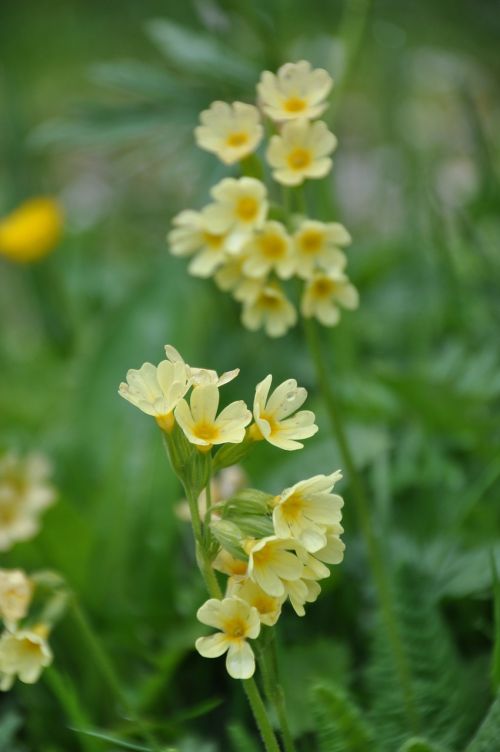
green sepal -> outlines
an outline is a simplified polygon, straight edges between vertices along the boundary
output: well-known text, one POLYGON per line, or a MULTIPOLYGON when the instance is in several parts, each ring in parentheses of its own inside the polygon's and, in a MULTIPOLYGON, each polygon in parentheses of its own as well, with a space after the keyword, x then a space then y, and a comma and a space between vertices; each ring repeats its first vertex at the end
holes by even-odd
POLYGON ((211 533, 221 546, 234 557, 246 561, 248 559, 241 546, 241 542, 245 537, 241 529, 235 523, 228 520, 215 520, 210 525, 211 533))
POLYGON ((215 454, 213 460, 213 469, 214 473, 219 471, 224 468, 237 464, 241 461, 248 455, 255 445, 256 441, 247 435, 246 435, 244 441, 238 444, 224 444, 215 454))

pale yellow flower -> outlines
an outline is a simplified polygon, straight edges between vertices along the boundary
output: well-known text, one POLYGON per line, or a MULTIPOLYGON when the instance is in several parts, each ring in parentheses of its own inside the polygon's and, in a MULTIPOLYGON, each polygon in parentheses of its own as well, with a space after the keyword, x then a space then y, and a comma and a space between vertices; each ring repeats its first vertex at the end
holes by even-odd
POLYGON ((247 578, 246 577, 247 573, 248 561, 234 557, 227 551, 223 548, 221 548, 212 563, 213 568, 220 572, 229 576, 233 582, 247 578))
POLYGON ((283 335, 297 322, 297 311, 278 285, 268 284, 263 287, 258 286, 256 290, 251 291, 258 293, 245 299, 241 320, 244 326, 252 331, 256 331, 263 326, 269 337, 278 337, 283 335))
POLYGON ((174 217, 173 222, 174 227, 169 233, 167 237, 171 253, 176 256, 192 256, 188 269, 189 273, 196 277, 209 278, 226 260, 226 249, 225 245, 227 236, 226 232, 216 233, 209 230, 205 219, 208 207, 200 212, 189 210, 184 210, 174 217))
POLYGON ((0 569, 0 617, 10 629, 20 620, 26 616, 33 596, 33 584, 29 577, 20 569, 0 569))
POLYGON ((228 595, 239 597, 253 607, 257 609, 261 623, 270 626, 274 626, 278 620, 281 612, 285 596, 279 597, 272 596, 267 593, 253 581, 249 578, 236 577, 232 577, 228 580, 227 591, 228 595))
POLYGON ((257 540, 246 540, 243 545, 245 552, 249 555, 248 576, 269 595, 279 598, 286 594, 283 580, 292 581, 301 577, 304 569, 303 564, 295 554, 290 552, 296 550, 296 541, 289 539, 281 539, 275 536, 270 536, 257 540))
POLYGON ((41 196, 27 200, 0 221, 0 253, 14 261, 21 262, 33 262, 49 254, 57 245, 61 237, 63 222, 62 210, 59 203, 54 198, 41 196))
POLYGON ((157 367, 147 362, 139 369, 130 369, 126 376, 127 383, 123 382, 119 385, 119 394, 145 413, 154 417, 159 425, 166 430, 170 430, 173 426, 173 411, 190 387, 189 373, 183 361, 173 363, 168 360, 164 360, 157 367))
POLYGON ((247 255, 242 268, 244 274, 252 278, 261 278, 273 271, 282 279, 289 279, 295 271, 295 257, 291 240, 283 224, 276 221, 268 221, 247 241, 242 252, 247 255))
POLYGON ((214 444, 233 443, 240 443, 245 438, 245 428, 251 420, 251 414, 244 402, 240 400, 229 404, 217 417, 217 411, 219 403, 219 388, 213 384, 203 386, 195 386, 192 392, 189 406, 185 399, 180 401, 175 410, 175 418, 188 440, 203 451, 209 451, 214 444))
POLYGON ((282 492, 274 501, 273 522, 276 535, 283 538, 294 538, 300 542, 308 552, 315 552, 327 546, 327 532, 328 526, 340 523, 343 498, 331 492, 335 484, 342 476, 341 472, 337 471, 328 476, 318 475, 298 483, 282 492))
POLYGON ((24 683, 32 684, 37 681, 44 667, 50 665, 53 658, 51 650, 46 639, 48 631, 44 624, 37 627, 10 632, 4 632, 0 638, 0 689, 5 691, 11 688, 16 676, 24 683))
POLYGON ((272 375, 269 375, 257 385, 254 399, 253 414, 255 422, 251 430, 255 438, 263 438, 270 443, 282 449, 289 450, 301 449, 304 445, 297 440, 312 437, 318 430, 313 412, 307 410, 296 412, 303 404, 307 397, 306 389, 298 386, 296 380, 289 379, 278 386, 269 397, 269 392, 272 382, 272 375))
POLYGON ((258 109, 251 105, 240 102, 228 103, 220 101, 216 101, 211 104, 209 109, 202 111, 200 115, 201 125, 195 129, 195 138, 198 145, 207 151, 214 153, 226 164, 232 164, 239 161, 255 151, 263 136, 263 130, 258 109))
POLYGON ((260 104, 264 112, 273 120, 277 121, 290 120, 299 117, 313 119, 321 115, 327 107, 325 100, 333 84, 333 80, 324 69, 313 69, 310 63, 305 60, 297 63, 288 63, 280 67, 276 75, 268 71, 264 71, 257 87, 260 104))
POLYGON ((337 143, 336 137, 328 129, 327 125, 323 121, 311 122, 305 119, 301 119, 285 123, 280 134, 271 137, 266 154, 267 159, 273 170, 273 176, 276 181, 284 185, 291 186, 300 185, 307 178, 317 179, 326 176, 332 166, 332 161, 329 156, 335 148, 337 143))
POLYGON ((196 367, 192 367, 185 363, 182 357, 172 345, 165 345, 165 352, 168 360, 173 363, 183 363, 187 371, 189 380, 191 385, 198 386, 212 384, 219 386, 225 385, 238 376, 240 369, 235 369, 223 373, 219 376, 215 370, 196 367))
POLYGON ((305 616, 305 611, 304 604, 316 601, 321 591, 321 587, 316 580, 302 578, 292 581, 285 581, 284 584, 286 592, 291 604, 298 616, 305 616))
POLYGON ((358 291, 350 282, 347 276, 340 270, 333 269, 328 272, 316 272, 311 279, 306 282, 301 302, 301 314, 307 318, 316 317, 324 326, 333 326, 338 323, 340 316, 339 304, 345 308, 352 310, 356 309, 359 303, 358 291))
POLYGON ((340 223, 325 223, 308 219, 303 221, 293 237, 296 257, 296 272, 298 276, 305 279, 310 278, 317 268, 327 271, 333 268, 343 270, 346 264, 346 258, 340 248, 347 245, 351 242, 351 237, 345 228, 340 223))
POLYGON ((8 453, 0 459, 0 551, 9 550, 16 542, 27 540, 35 536, 39 530, 41 513, 55 501, 55 489, 50 483, 51 468, 50 464, 44 456, 35 453, 22 458, 14 453, 8 453))
POLYGON ((203 657, 212 658, 219 657, 227 651, 226 668, 230 676, 236 679, 249 679, 255 672, 255 659, 253 651, 247 640, 257 638, 260 632, 260 622, 258 610, 237 597, 229 597, 222 600, 210 599, 198 610, 197 617, 200 622, 220 630, 214 634, 206 637, 201 637, 196 640, 196 648, 203 657))
POLYGON ((265 185, 257 179, 248 177, 237 178, 225 178, 211 189, 211 194, 216 202, 205 208, 205 218, 208 231, 215 234, 227 234, 226 246, 229 253, 238 253, 249 236, 264 223, 268 209, 267 191, 265 185))
POLYGON ((345 545, 340 537, 344 531, 340 523, 328 525, 326 532, 326 545, 314 553, 314 556, 321 561, 327 564, 337 565, 337 564, 341 563, 344 557, 345 545))

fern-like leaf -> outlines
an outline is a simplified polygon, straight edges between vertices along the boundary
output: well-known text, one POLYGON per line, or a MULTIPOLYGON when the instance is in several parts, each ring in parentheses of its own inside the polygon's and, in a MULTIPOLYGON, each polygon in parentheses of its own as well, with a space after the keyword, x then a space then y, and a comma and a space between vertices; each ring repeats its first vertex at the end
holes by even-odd
POLYGON ((415 737, 406 741, 399 750, 399 752, 448 752, 444 747, 436 745, 423 738, 415 737))
POLYGON ((366 750, 377 752, 377 747, 372 729, 363 716, 361 711, 341 688, 332 684, 321 683, 316 685, 312 688, 311 695, 312 708, 316 723, 319 746, 319 752, 366 752, 366 750))

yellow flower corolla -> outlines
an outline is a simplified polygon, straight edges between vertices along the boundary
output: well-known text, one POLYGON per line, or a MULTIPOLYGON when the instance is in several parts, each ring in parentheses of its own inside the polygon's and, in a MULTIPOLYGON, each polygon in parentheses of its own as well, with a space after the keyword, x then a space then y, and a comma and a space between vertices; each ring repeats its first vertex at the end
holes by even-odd
POLYGON ((21 204, 8 215, 0 220, 0 253, 13 261, 27 263, 37 261, 50 253, 57 245, 61 237, 63 224, 63 217, 60 205, 55 199, 41 196, 29 199, 21 204))
POLYGON ((276 284, 266 284, 265 286, 257 285, 256 289, 252 290, 252 294, 245 298, 241 320, 244 326, 254 332, 263 326, 269 337, 278 337, 284 335, 289 328, 296 324, 297 318, 297 313, 295 308, 282 291, 276 284))
POLYGON ((329 475, 318 475, 298 483, 282 492, 274 501, 273 522, 276 535, 283 538, 289 537, 298 540, 308 552, 315 552, 327 547, 327 527, 341 522, 343 501, 341 496, 331 493, 336 482, 343 476, 339 470, 329 475))
POLYGON ((174 217, 173 222, 174 227, 168 234, 167 239, 171 254, 177 256, 192 256, 188 268, 189 273, 196 277, 206 278, 211 276, 226 260, 226 251, 225 244, 227 236, 226 232, 216 233, 209 230, 205 219, 207 207, 200 212, 192 210, 184 210, 174 217))
POLYGON ((258 109, 254 106, 240 102, 228 103, 220 101, 216 101, 211 104, 209 109, 203 111, 200 115, 201 125, 195 129, 195 138, 198 146, 217 155, 226 164, 232 164, 239 161, 255 151, 262 138, 263 130, 258 109))
POLYGON ((322 114, 327 106, 325 100, 334 82, 325 69, 313 69, 309 62, 303 60, 296 63, 287 63, 280 67, 276 75, 266 70, 262 74, 257 89, 260 103, 264 113, 274 121, 292 120, 298 118, 314 119, 322 114))
POLYGON ((294 610, 298 616, 305 616, 305 611, 304 604, 316 601, 322 589, 316 580, 301 578, 293 581, 284 581, 284 585, 287 595, 294 610))
POLYGON ((35 453, 23 458, 13 453, 8 453, 0 459, 0 551, 5 551, 11 548, 16 542, 30 539, 36 535, 40 526, 39 518, 42 512, 55 501, 55 490, 49 481, 51 473, 51 465, 44 456, 35 453))
POLYGON ((121 383, 118 391, 121 396, 145 413, 154 417, 161 428, 168 431, 174 426, 173 411, 190 387, 189 374, 184 361, 172 363, 168 360, 164 360, 157 366, 147 362, 142 365, 140 369, 131 369, 127 372, 126 381, 121 383))
POLYGON ((20 569, 0 569, 0 617, 11 630, 17 622, 25 617, 32 599, 33 593, 33 584, 29 577, 20 569))
POLYGON ((269 392, 272 382, 272 375, 269 375, 257 385, 254 399, 253 412, 255 423, 251 429, 254 438, 262 438, 277 447, 286 450, 294 450, 302 448, 303 444, 298 441, 312 436, 318 431, 318 427, 315 423, 315 413, 307 410, 296 412, 303 404, 307 397, 306 389, 298 386, 296 380, 288 379, 277 387, 269 397, 269 392))
POLYGON ((275 536, 268 536, 257 540, 246 540, 243 545, 245 552, 249 555, 248 570, 248 577, 254 581, 265 593, 274 597, 282 597, 285 593, 285 588, 282 580, 293 581, 300 578, 303 573, 303 564, 295 554, 290 551, 295 551, 297 544, 293 539, 281 539, 275 536))
POLYGON ((320 121, 312 123, 304 118, 291 122, 285 123, 280 134, 271 137, 266 154, 267 159, 273 170, 273 176, 276 181, 284 185, 291 186, 300 185, 307 178, 317 179, 326 176, 332 166, 332 161, 329 156, 336 147, 337 139, 324 122, 320 121))
POLYGON ((279 597, 275 597, 270 595, 249 578, 241 577, 231 577, 228 582, 227 591, 228 595, 235 596, 243 600, 253 607, 257 609, 261 623, 267 626, 274 626, 278 620, 280 616, 285 596, 279 597))
POLYGON ((247 572, 247 561, 233 557, 230 553, 223 548, 221 548, 212 563, 213 568, 220 572, 229 576, 233 582, 245 579, 247 572))
POLYGON ((276 221, 268 221, 248 240, 243 249, 243 253, 247 255, 242 267, 243 273, 252 278, 261 278, 273 271, 282 279, 289 279, 295 271, 295 257, 291 240, 283 224, 276 221))
POLYGON ((182 363, 187 371, 190 384, 197 386, 212 384, 217 386, 221 386, 228 383, 238 376, 240 369, 234 369, 224 373, 219 376, 215 370, 189 366, 184 361, 182 357, 176 349, 171 345, 165 345, 165 352, 168 360, 174 363, 182 363))
POLYGON ((316 317, 324 326, 333 326, 338 323, 340 316, 339 304, 345 308, 352 310, 356 309, 359 303, 359 297, 358 292, 341 269, 332 269, 328 272, 317 272, 306 283, 301 302, 301 314, 307 318, 316 317))
POLYGON ((340 223, 325 223, 314 220, 306 219, 300 225, 293 237, 296 259, 296 274, 303 279, 309 279, 317 269, 328 271, 332 268, 342 270, 346 264, 346 257, 340 249, 351 242, 351 237, 345 228, 340 223))
POLYGON ((245 428, 251 420, 252 414, 242 400, 236 401, 225 407, 217 417, 217 413, 219 402, 219 388, 214 384, 193 387, 189 405, 184 399, 180 401, 174 412, 175 418, 189 442, 195 445, 202 451, 209 451, 213 445, 228 443, 241 443, 245 436, 245 428))
POLYGON ((24 683, 32 684, 37 681, 44 667, 51 664, 53 657, 46 638, 49 630, 43 624, 33 628, 10 632, 4 632, 0 638, 0 689, 4 691, 9 690, 17 677, 24 683))
POLYGON ((239 253, 253 231, 261 227, 265 220, 268 209, 267 191, 265 185, 259 180, 249 177, 237 178, 225 178, 211 189, 211 195, 215 202, 204 209, 204 218, 208 231, 214 234, 227 234, 226 245, 228 253, 239 253))
POLYGON ((212 658, 218 657, 227 652, 226 667, 230 676, 236 679, 249 679, 255 672, 255 659, 253 651, 247 640, 257 638, 260 632, 260 622, 258 610, 238 597, 228 597, 221 600, 215 599, 210 599, 201 606, 197 613, 198 620, 202 623, 220 630, 213 635, 197 638, 196 643, 196 648, 203 657, 212 658))

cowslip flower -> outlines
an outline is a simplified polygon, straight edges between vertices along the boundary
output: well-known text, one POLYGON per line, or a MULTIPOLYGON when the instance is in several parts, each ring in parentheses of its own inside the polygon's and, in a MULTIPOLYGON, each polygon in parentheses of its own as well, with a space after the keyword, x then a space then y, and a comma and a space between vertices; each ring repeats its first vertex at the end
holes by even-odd
POLYGON ((232 164, 239 161, 255 151, 263 136, 263 130, 260 120, 259 112, 255 106, 240 102, 228 103, 220 101, 215 101, 210 105, 209 109, 202 111, 200 115, 201 125, 194 129, 195 137, 198 146, 217 155, 226 164, 232 164))
POLYGON ((311 122, 305 119, 300 119, 292 122, 285 123, 280 134, 271 137, 266 154, 267 160, 273 169, 273 176, 276 181, 284 185, 291 186, 300 185, 307 178, 322 178, 329 172, 332 166, 332 160, 329 156, 336 147, 337 139, 323 121, 311 122))
POLYGON ((270 626, 274 626, 280 617, 285 596, 279 597, 275 597, 268 594, 251 579, 244 577, 231 577, 228 582, 227 589, 227 594, 238 597, 246 602, 251 606, 257 609, 261 623, 270 626))
POLYGON ((309 62, 303 60, 296 63, 287 63, 280 67, 276 75, 266 70, 262 74, 257 89, 261 106, 266 115, 276 121, 290 120, 299 117, 313 119, 321 115, 328 106, 324 101, 330 91, 334 81, 324 69, 313 69, 309 62))
POLYGON ((339 304, 345 308, 352 310, 356 309, 359 303, 359 297, 357 289, 353 286, 346 275, 339 269, 333 269, 328 272, 316 272, 311 279, 306 282, 301 302, 301 314, 307 318, 316 317, 324 326, 333 326, 338 323, 340 316, 339 304))
POLYGON ((337 564, 341 563, 344 557, 345 545, 340 536, 341 536, 344 531, 342 525, 339 523, 335 523, 328 526, 326 530, 326 545, 320 549, 314 552, 315 558, 327 564, 337 565, 337 564))
POLYGON ((39 625, 33 628, 10 632, 4 632, 0 638, 0 689, 4 691, 9 690, 17 677, 24 683, 32 684, 37 681, 44 667, 50 665, 53 659, 52 652, 47 642, 48 628, 44 625, 39 625))
POLYGON ((321 588, 317 580, 301 578, 293 581, 285 581, 284 584, 287 596, 294 610, 298 616, 305 616, 305 609, 304 607, 306 603, 311 603, 316 601, 321 591, 321 588))
POLYGON ((261 278, 273 271, 282 279, 287 279, 291 277, 295 269, 295 258, 291 240, 283 224, 276 221, 267 221, 248 241, 243 248, 246 258, 242 267, 243 273, 251 277, 261 278))
POLYGON ((232 596, 221 600, 215 599, 210 599, 201 606, 197 613, 198 620, 204 624, 214 627, 220 631, 212 635, 198 638, 195 644, 198 651, 203 657, 212 658, 218 657, 227 652, 226 667, 230 677, 237 679, 249 679, 255 672, 255 659, 253 651, 247 640, 257 638, 260 632, 260 621, 258 611, 242 599, 232 596))
POLYGON ((0 617, 10 629, 20 620, 26 616, 32 599, 34 586, 30 578, 21 569, 0 569, 0 617))
POLYGON ((165 345, 165 352, 168 360, 173 363, 182 363, 186 369, 190 383, 195 386, 206 385, 210 384, 218 386, 224 385, 228 383, 238 376, 240 369, 235 369, 223 373, 219 376, 215 370, 196 367, 192 367, 185 363, 179 352, 171 345, 165 345))
POLYGON ((200 212, 192 210, 184 210, 173 218, 173 229, 167 234, 167 241, 172 255, 184 257, 189 256, 193 257, 190 262, 188 268, 189 273, 196 277, 209 278, 226 260, 226 253, 225 244, 227 233, 223 232, 219 233, 211 232, 207 227, 205 219, 207 207, 200 212))
POLYGON ((278 337, 284 335, 289 328, 295 325, 297 318, 297 313, 295 308, 285 295, 279 286, 271 283, 264 286, 258 286, 254 293, 245 300, 241 320, 244 326, 254 332, 263 326, 269 337, 278 337))
POLYGON ((212 566, 215 570, 227 575, 230 577, 232 582, 235 582, 246 578, 248 564, 246 560, 235 558, 228 551, 223 548, 221 548, 212 562, 212 566))
POLYGON ((346 264, 345 254, 339 249, 351 243, 351 237, 345 228, 339 223, 325 223, 308 219, 302 222, 293 237, 296 259, 296 272, 298 276, 304 279, 310 278, 317 268, 327 271, 333 268, 342 270, 346 264))
POLYGON ((14 453, 9 453, 0 459, 0 551, 8 550, 17 542, 27 540, 35 536, 39 530, 41 513, 55 502, 55 488, 50 484, 51 466, 47 459, 40 454, 34 453, 22 458, 14 453))
POLYGON ((303 571, 303 564, 295 554, 290 551, 295 551, 297 544, 293 539, 281 539, 276 536, 268 536, 257 540, 251 539, 244 542, 242 546, 249 557, 248 568, 248 577, 254 581, 267 594, 276 597, 281 597, 286 593, 283 580, 291 581, 301 578, 303 571))
POLYGON ((242 246, 254 230, 262 226, 265 220, 268 209, 267 191, 265 185, 257 179, 248 177, 237 178, 225 178, 211 189, 211 195, 215 202, 205 208, 205 220, 208 231, 217 234, 227 233, 226 247, 228 252, 237 253, 241 250, 242 246))
POLYGON ((236 401, 224 408, 217 417, 217 413, 219 402, 219 388, 213 384, 197 386, 192 391, 189 405, 183 398, 179 403, 174 411, 175 418, 190 443, 194 444, 202 451, 209 451, 214 444, 233 443, 240 443, 245 438, 245 428, 251 420, 252 415, 243 400, 236 401))
POLYGON ((14 261, 28 263, 42 258, 51 252, 57 245, 61 237, 63 222, 62 210, 58 202, 54 198, 41 196, 29 199, 21 204, 8 215, 0 220, 0 253, 14 261))
POLYGON ((308 552, 315 552, 327 546, 326 526, 340 523, 343 498, 331 492, 336 482, 343 476, 339 470, 329 475, 318 475, 298 483, 282 492, 274 501, 273 522, 276 535, 283 538, 289 537, 297 539, 308 552))
POLYGON ((318 427, 315 423, 315 413, 307 410, 296 412, 303 404, 307 397, 306 389, 298 386, 296 380, 288 379, 277 387, 269 397, 269 392, 272 382, 272 374, 268 376, 256 386, 253 408, 254 423, 251 429, 252 436, 257 439, 264 439, 278 448, 289 450, 301 449, 304 445, 297 440, 311 437, 318 431, 318 427))
POLYGON ((147 362, 138 369, 131 369, 127 372, 126 381, 121 383, 118 391, 119 395, 147 414, 154 417, 161 428, 168 431, 174 426, 173 411, 190 387, 189 374, 183 361, 173 363, 168 360, 164 360, 157 366, 147 362))

